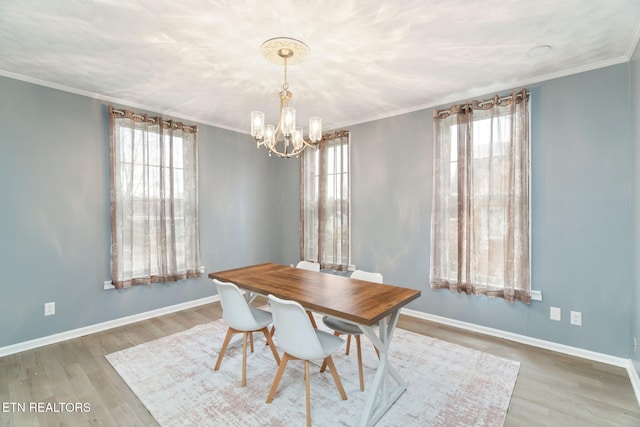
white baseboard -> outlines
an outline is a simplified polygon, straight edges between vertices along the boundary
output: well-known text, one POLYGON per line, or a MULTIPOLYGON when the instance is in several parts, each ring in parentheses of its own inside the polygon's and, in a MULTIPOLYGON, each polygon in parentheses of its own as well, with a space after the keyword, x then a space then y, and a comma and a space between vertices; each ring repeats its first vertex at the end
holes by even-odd
POLYGON ((635 368, 635 366, 630 359, 627 367, 627 371, 637 400, 640 406, 640 379, 637 371, 635 368))
POLYGON ((505 339, 561 353, 628 369, 630 359, 626 359, 592 351, 565 345, 530 337, 470 323, 456 320, 409 309, 403 308, 400 313, 410 316, 474 332, 505 339))
POLYGON ((113 320, 43 337, 3 347, 0 347, 0 357, 9 355, 75 338, 129 324, 171 313, 218 301, 220 296, 215 295, 200 299, 161 308, 113 320))

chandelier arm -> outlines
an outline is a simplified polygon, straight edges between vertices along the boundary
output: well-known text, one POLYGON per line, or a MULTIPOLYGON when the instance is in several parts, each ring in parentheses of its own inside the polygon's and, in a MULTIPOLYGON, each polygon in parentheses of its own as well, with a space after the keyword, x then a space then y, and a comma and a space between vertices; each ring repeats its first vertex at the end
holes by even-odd
MULTIPOLYGON (((299 155, 306 147, 317 149, 319 145, 319 142, 314 142, 307 138, 302 138, 301 141, 304 144, 298 149, 293 148, 289 153, 286 149, 287 145, 284 140, 286 138, 282 133, 281 129, 282 125, 281 121, 278 121, 278 125, 274 131, 273 137, 274 143, 273 147, 269 146, 264 138, 256 138, 258 148, 263 145, 271 152, 282 158, 287 158, 299 155), (285 151, 283 152, 277 148, 278 143, 283 143, 285 147, 285 151)), ((289 143, 292 146, 291 140, 289 143)))
POLYGON ((305 146, 308 147, 316 149, 318 147, 319 143, 320 142, 315 143, 310 140, 305 139, 303 138, 302 140, 305 146))

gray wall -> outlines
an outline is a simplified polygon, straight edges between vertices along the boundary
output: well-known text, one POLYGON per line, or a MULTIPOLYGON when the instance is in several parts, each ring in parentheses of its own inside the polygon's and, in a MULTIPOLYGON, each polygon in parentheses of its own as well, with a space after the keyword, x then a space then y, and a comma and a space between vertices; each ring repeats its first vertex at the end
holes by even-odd
MULTIPOLYGON (((638 286, 638 273, 632 274, 632 251, 638 244, 638 231, 632 240, 630 188, 633 170, 640 168, 637 151, 631 166, 631 123, 628 64, 622 64, 529 86, 532 94, 532 287, 543 292, 544 301, 528 305, 429 289, 428 283, 432 165, 432 109, 425 110, 350 127, 352 134, 352 260, 359 268, 382 271, 386 282, 418 289, 424 294, 410 308, 471 323, 621 357, 631 357, 630 339, 638 330, 638 304, 632 301, 632 280, 638 286), (569 325, 569 310, 583 311, 583 327, 569 325), (562 322, 549 320, 549 306, 562 308, 562 322)), ((0 77, 0 145, 4 153, 0 159, 1 196, 0 215, 2 280, 0 290, 0 346, 7 345, 214 294, 206 278, 173 285, 138 286, 126 291, 102 291, 102 281, 108 280, 109 238, 107 117, 103 102, 0 77), (58 314, 49 318, 42 317, 43 302, 56 301, 58 314)), ((292 263, 298 260, 299 160, 272 159, 249 143, 248 136, 200 125, 201 254, 208 271, 265 261, 292 263)), ((638 214, 633 215, 633 225, 638 228, 638 214)), ((637 129, 633 130, 637 148, 637 129)))
MULTIPOLYGON (((109 199, 108 117, 106 103, 89 98, 0 77, 0 272, 0 347, 213 295, 215 291, 206 277, 177 283, 134 287, 128 290, 103 291, 103 281, 110 280, 109 267, 110 236, 109 199), (43 317, 43 303, 55 300, 56 315, 43 317)), ((199 125, 201 258, 207 272, 265 261, 290 262, 281 256, 283 234, 279 228, 283 208, 288 206, 272 196, 272 186, 283 180, 282 163, 257 150, 248 136, 208 126, 199 125)))
POLYGON ((432 109, 425 110, 350 127, 352 146, 352 261, 357 267, 383 272, 386 282, 422 290, 422 297, 410 304, 409 308, 505 331, 621 357, 630 357, 631 278, 630 191, 630 156, 628 65, 622 64, 529 86, 532 96, 532 287, 543 292, 543 301, 527 304, 429 289, 430 217, 432 190, 432 109), (583 312, 583 327, 570 326, 570 310, 583 312), (549 320, 549 306, 562 308, 562 322, 549 320))
POLYGON ((610 67, 547 82, 533 89, 532 136, 532 227, 533 286, 543 291, 544 301, 527 315, 522 334, 622 357, 629 357, 629 322, 631 311, 630 205, 629 196, 631 170, 628 158, 630 154, 628 63, 610 67), (583 327, 569 325, 569 310, 583 312, 583 327), (560 324, 549 320, 549 306, 562 307, 563 319, 560 324))
MULTIPOLYGON (((632 290, 631 297, 632 305, 630 342, 633 343, 633 338, 640 338, 640 222, 640 47, 637 47, 630 64, 630 88, 631 134, 632 154, 630 158, 632 173, 631 195, 632 207, 631 235, 633 239, 631 262, 632 266, 632 290)), ((636 371, 640 371, 639 349, 630 352, 636 371)))

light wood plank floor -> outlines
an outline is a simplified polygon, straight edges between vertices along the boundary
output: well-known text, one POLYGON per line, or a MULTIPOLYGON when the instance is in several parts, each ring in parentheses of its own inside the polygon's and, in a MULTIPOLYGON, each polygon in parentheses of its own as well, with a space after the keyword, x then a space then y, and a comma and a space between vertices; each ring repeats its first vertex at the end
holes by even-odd
MULTIPOLYGON (((103 356, 107 354, 221 318, 219 302, 206 305, 5 357, 0 360, 0 426, 46 426, 59 425, 150 426, 158 424, 115 372, 103 356), (59 402, 89 404, 90 411, 68 412, 70 405, 60 406, 59 402), (54 411, 45 413, 28 410, 31 402, 42 404, 40 409, 54 411), (17 403, 27 403, 23 412, 17 403), (47 403, 59 405, 45 408, 47 403)), ((398 327, 522 362, 506 419, 505 426, 640 426, 640 411, 626 370, 492 337, 488 337, 402 315, 398 327)))

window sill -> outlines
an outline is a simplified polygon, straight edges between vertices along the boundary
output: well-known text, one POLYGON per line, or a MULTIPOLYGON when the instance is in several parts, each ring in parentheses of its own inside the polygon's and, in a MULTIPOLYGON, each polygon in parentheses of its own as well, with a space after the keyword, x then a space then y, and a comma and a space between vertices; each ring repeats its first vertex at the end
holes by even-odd
POLYGON ((542 301, 542 292, 539 290, 531 290, 531 300, 534 301, 542 301))

